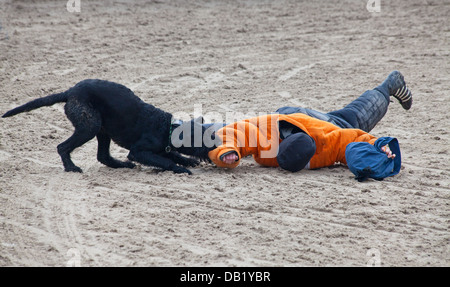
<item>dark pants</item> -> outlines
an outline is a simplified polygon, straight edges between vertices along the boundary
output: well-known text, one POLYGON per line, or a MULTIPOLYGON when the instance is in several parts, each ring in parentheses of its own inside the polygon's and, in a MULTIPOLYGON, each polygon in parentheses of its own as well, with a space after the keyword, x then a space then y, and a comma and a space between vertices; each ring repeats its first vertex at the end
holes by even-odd
MULTIPOLYGON (((326 113, 300 107, 294 107, 286 106, 278 109, 275 113, 284 114, 302 113, 312 117, 332 123, 341 128, 353 128, 360 129, 366 132, 370 132, 383 117, 387 112, 390 101, 389 91, 386 83, 384 81, 381 85, 372 90, 367 91, 342 109, 326 113)), ((214 125, 214 129, 218 130, 227 124, 204 124, 205 129, 214 125)))
POLYGON ((309 109, 298 107, 284 107, 280 108, 275 112, 282 114, 302 113, 318 119, 330 122, 342 128, 355 128, 360 129, 366 132, 370 132, 383 117, 387 112, 390 101, 389 91, 386 82, 374 89, 364 92, 361 96, 349 104, 342 109, 334 111, 328 113, 324 113, 309 109))

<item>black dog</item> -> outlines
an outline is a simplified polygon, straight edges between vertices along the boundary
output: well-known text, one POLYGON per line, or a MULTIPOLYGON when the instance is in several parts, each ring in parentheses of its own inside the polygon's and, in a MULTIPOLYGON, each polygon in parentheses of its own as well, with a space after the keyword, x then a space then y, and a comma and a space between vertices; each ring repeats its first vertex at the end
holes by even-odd
MULTIPOLYGON (((205 131, 200 119, 187 122, 174 122, 172 115, 144 102, 125 86, 107 81, 90 79, 82 81, 64 92, 37 99, 3 114, 3 118, 29 111, 45 106, 50 106, 56 103, 66 102, 65 113, 75 128, 74 134, 68 139, 59 145, 57 149, 64 165, 65 171, 72 172, 83 172, 71 161, 70 152, 96 137, 98 141, 97 160, 111 168, 131 168, 135 166, 131 161, 172 171, 176 173, 192 173, 185 167, 198 165, 200 161, 209 161, 208 153, 213 147, 208 148, 203 144, 198 147, 194 147, 194 136, 189 136, 188 143, 175 148, 171 140, 172 132, 181 125, 189 125, 183 127, 183 131, 193 132, 200 129, 202 135, 205 131), (111 157, 109 149, 111 140, 130 151, 128 157, 130 161, 122 162, 111 157), (193 157, 184 157, 180 153, 188 155, 193 157)), ((183 141, 183 132, 180 132, 178 140, 183 141)))

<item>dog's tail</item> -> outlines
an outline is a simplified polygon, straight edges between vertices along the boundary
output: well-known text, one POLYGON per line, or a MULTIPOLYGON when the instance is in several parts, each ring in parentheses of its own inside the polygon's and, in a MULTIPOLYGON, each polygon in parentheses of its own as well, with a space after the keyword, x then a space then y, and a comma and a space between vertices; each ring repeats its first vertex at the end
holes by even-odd
POLYGON ((50 106, 56 104, 56 103, 67 102, 68 98, 68 93, 66 92, 68 91, 60 93, 54 94, 44 97, 33 100, 21 106, 15 108, 9 111, 2 116, 4 118, 13 116, 23 112, 27 112, 44 106, 50 106))

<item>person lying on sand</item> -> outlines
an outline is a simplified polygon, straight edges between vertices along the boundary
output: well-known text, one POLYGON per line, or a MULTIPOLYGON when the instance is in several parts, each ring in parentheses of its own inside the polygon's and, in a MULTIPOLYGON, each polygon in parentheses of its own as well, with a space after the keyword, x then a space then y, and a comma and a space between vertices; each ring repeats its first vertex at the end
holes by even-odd
POLYGON ((338 163, 346 164, 355 175, 358 180, 369 178, 380 179, 397 174, 400 170, 401 160, 400 150, 397 139, 389 137, 377 138, 369 133, 386 113, 390 102, 390 96, 395 97, 405 110, 410 110, 412 103, 412 95, 405 82, 402 74, 398 71, 393 71, 382 84, 372 90, 366 91, 358 98, 342 109, 328 113, 323 113, 313 110, 297 107, 285 107, 278 109, 276 113, 252 118, 229 124, 218 130, 216 134, 221 140, 221 144, 208 153, 209 159, 219 167, 234 168, 239 165, 241 158, 252 155, 256 162, 264 166, 278 167, 293 172, 297 172, 303 169, 315 169, 331 166, 338 163))

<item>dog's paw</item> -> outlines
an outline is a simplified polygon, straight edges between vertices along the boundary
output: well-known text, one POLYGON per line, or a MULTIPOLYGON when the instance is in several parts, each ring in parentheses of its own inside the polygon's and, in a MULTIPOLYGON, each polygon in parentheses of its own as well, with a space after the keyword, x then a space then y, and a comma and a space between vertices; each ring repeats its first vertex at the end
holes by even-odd
POLYGON ((83 172, 82 169, 76 166, 72 166, 74 167, 66 167, 65 170, 67 172, 72 172, 81 173, 83 172))
POLYGON ((115 159, 111 157, 107 157, 105 158, 98 158, 99 162, 109 167, 114 168, 128 168, 133 169, 135 166, 135 164, 130 161, 120 161, 115 159))
POLYGON ((123 162, 123 166, 121 167, 126 168, 132 169, 136 167, 137 166, 133 163, 129 161, 125 161, 127 162, 123 162))
POLYGON ((190 175, 192 175, 192 172, 189 170, 185 168, 180 166, 177 166, 175 167, 171 170, 175 173, 186 173, 190 175))
POLYGON ((189 158, 188 160, 187 158, 183 164, 183 166, 191 167, 195 167, 199 165, 200 163, 200 161, 198 160, 189 158))

